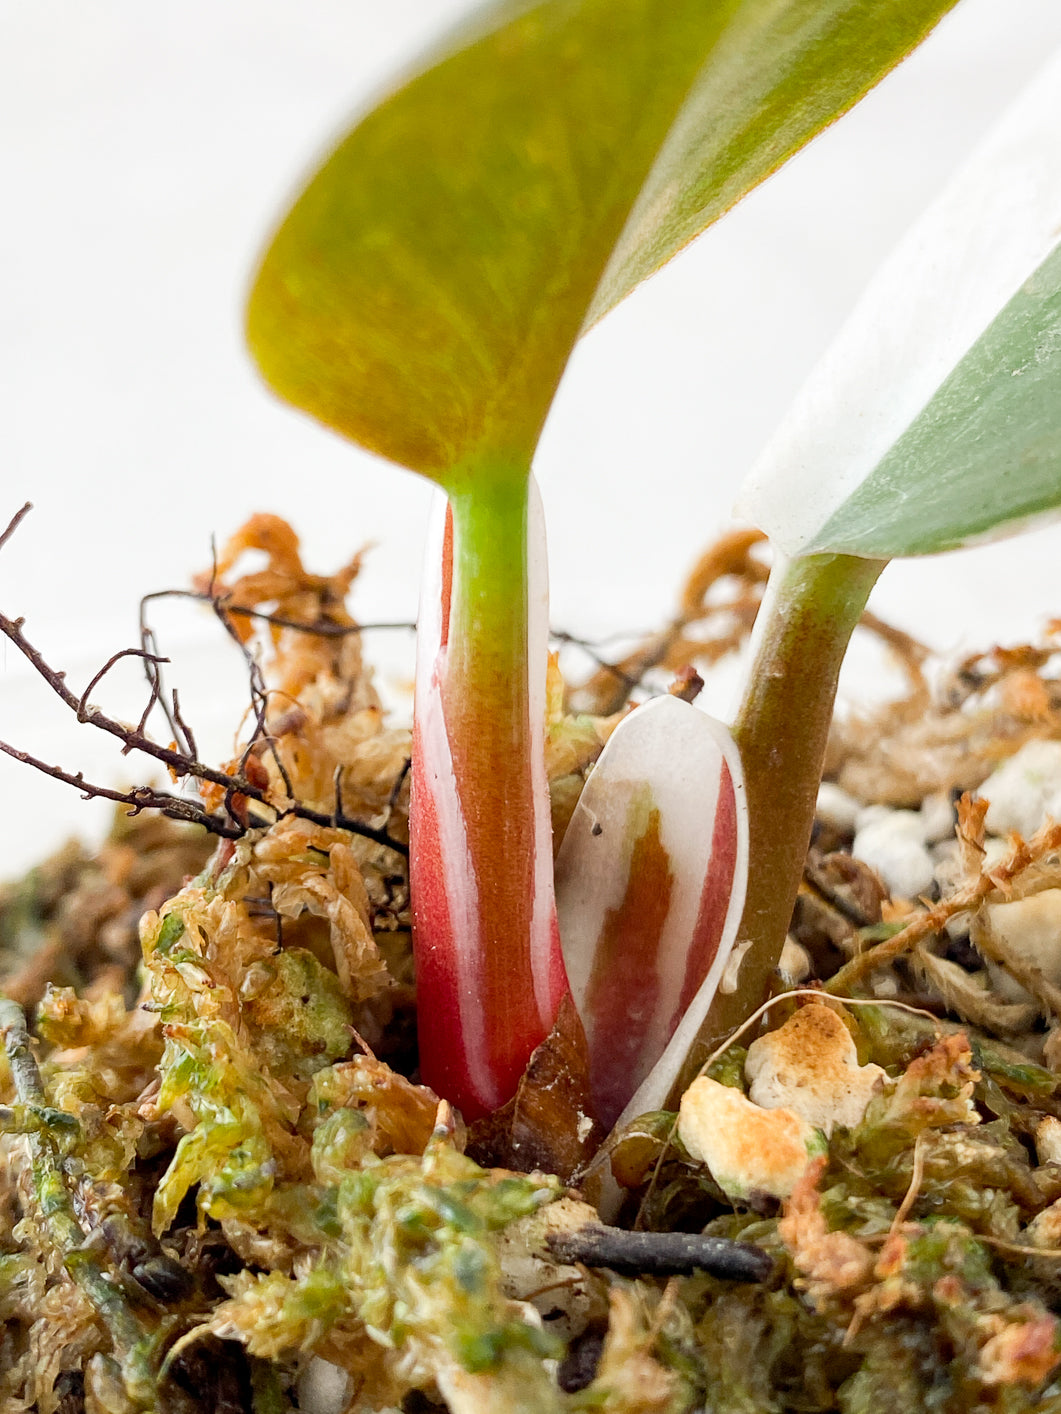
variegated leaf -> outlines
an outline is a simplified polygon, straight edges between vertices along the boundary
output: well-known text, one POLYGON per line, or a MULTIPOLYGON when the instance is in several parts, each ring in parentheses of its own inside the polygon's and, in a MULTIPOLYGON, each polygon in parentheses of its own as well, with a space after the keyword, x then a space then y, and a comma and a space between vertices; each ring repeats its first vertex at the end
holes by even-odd
POLYGON ((1061 508, 1061 60, 1059 54, 911 231, 870 285, 847 325, 813 374, 750 477, 737 511, 760 525, 787 554, 839 552, 881 559, 939 551, 1012 532, 1061 508))
MULTIPOLYGON (((724 971, 742 913, 747 865, 748 833, 739 756, 726 728, 693 706, 672 697, 660 697, 637 709, 616 728, 588 781, 564 839, 557 861, 557 906, 564 957, 573 994, 587 1033, 594 1100, 601 1120, 612 1124, 663 1056, 680 1025, 690 1016, 693 1036, 724 971)), ((685 1055, 674 1057, 671 1081, 685 1055)))

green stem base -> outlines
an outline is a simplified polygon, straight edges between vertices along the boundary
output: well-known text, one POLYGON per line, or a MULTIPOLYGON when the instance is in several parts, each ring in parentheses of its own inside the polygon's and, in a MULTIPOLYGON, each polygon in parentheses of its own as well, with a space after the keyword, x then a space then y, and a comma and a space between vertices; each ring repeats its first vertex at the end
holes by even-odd
POLYGON ((815 555, 776 564, 760 614, 758 650, 733 731, 742 758, 750 820, 750 849, 748 890, 736 947, 748 944, 734 992, 718 992, 672 1096, 673 1100, 686 1088, 711 1050, 749 1016, 768 994, 786 936, 805 862, 840 669, 853 631, 886 561, 839 555, 815 555))

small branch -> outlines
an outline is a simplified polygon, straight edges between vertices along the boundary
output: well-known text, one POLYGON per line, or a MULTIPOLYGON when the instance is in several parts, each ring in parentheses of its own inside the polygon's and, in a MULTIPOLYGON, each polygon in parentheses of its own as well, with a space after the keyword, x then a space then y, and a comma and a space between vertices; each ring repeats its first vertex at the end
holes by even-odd
POLYGON ((221 613, 324 638, 338 638, 369 631, 411 631, 416 629, 415 621, 384 621, 344 625, 328 620, 318 620, 312 623, 301 622, 278 615, 256 610, 229 602, 226 596, 192 590, 171 589, 154 592, 143 597, 142 604, 161 598, 181 598, 212 605, 221 613))
POLYGON ((412 756, 405 756, 401 770, 396 778, 389 797, 387 807, 388 814, 395 808, 403 786, 410 772, 412 764, 412 756))
POLYGON ((5 529, 0 535, 0 550, 5 545, 19 525, 32 508, 32 503, 27 501, 13 516, 5 529))
POLYGON ((267 732, 268 692, 259 662, 250 649, 233 632, 232 636, 238 644, 248 668, 251 708, 255 715, 255 726, 240 757, 238 773, 242 776, 246 774, 248 763, 259 742, 264 742, 270 751, 285 788, 287 798, 292 799, 294 794, 289 775, 277 749, 275 741, 267 732))
POLYGON ((715 1277, 742 1282, 766 1283, 775 1269, 774 1258, 754 1244, 695 1234, 676 1232, 631 1231, 600 1225, 591 1225, 576 1231, 549 1234, 547 1243, 552 1255, 562 1263, 577 1263, 590 1267, 604 1267, 624 1275, 666 1277, 704 1271, 715 1277))
MULTIPOLYGON (((161 695, 161 675, 156 672, 153 678, 148 702, 145 707, 137 724, 136 732, 142 735, 145 731, 148 720, 153 709, 161 695)), ((126 755, 132 748, 127 744, 122 750, 122 754, 126 755)))
POLYGON ((592 641, 581 638, 565 630, 550 630, 550 638, 556 642, 580 648, 587 655, 600 671, 616 679, 620 686, 626 689, 626 697, 641 684, 641 679, 630 674, 621 667, 600 655, 592 641))
MULTIPOLYGON (((65 674, 51 668, 23 632, 24 618, 11 619, 0 613, 0 629, 78 719, 103 731, 123 742, 124 753, 136 750, 162 763, 179 778, 189 777, 221 786, 229 802, 235 794, 252 800, 273 812, 276 818, 293 815, 325 827, 339 827, 406 856, 408 848, 387 833, 343 814, 330 815, 295 802, 281 809, 271 803, 264 789, 253 784, 242 772, 235 775, 208 766, 180 750, 162 746, 147 736, 142 726, 129 727, 88 704, 81 713, 82 700, 66 685, 65 674)), ((132 805, 135 813, 146 808, 158 809, 174 818, 192 820, 225 837, 238 837, 249 826, 228 809, 234 825, 229 827, 187 801, 143 787, 124 793, 90 786, 79 772, 75 776, 0 742, 0 747, 9 755, 82 790, 132 805)))
POLYGON ((241 838, 248 827, 242 823, 232 826, 206 811, 204 807, 195 802, 147 787, 138 787, 124 793, 85 781, 82 771, 72 774, 57 766, 51 765, 0 740, 0 751, 16 760, 81 791, 84 799, 102 798, 130 806, 130 813, 136 815, 147 809, 157 810, 171 818, 201 825, 210 832, 225 838, 241 838))
POLYGON ((182 715, 179 700, 177 689, 173 689, 171 695, 172 711, 173 715, 172 720, 183 736, 190 755, 195 759, 198 755, 198 750, 196 740, 191 728, 182 715))
POLYGON ((1008 885, 1029 867, 1047 855, 1061 849, 1061 826, 1048 821, 1027 843, 1017 835, 1008 854, 990 869, 929 910, 916 914, 902 930, 848 961, 827 983, 825 990, 834 995, 843 996, 876 969, 887 965, 913 950, 924 938, 940 932, 952 917, 975 910, 997 890, 1005 898, 1008 885))
MULTIPOLYGON (((142 648, 127 648, 118 651, 109 658, 88 683, 77 704, 76 714, 79 721, 83 723, 90 719, 88 696, 109 671, 123 658, 133 656, 149 661, 154 664, 166 663, 170 660, 142 648)), ((142 720, 146 720, 146 711, 142 720)))
MULTIPOLYGON (((146 655, 143 660, 145 672, 151 698, 147 709, 141 720, 141 730, 145 727, 151 710, 155 703, 161 701, 162 708, 172 739, 182 747, 181 727, 176 715, 170 708, 163 693, 163 677, 160 665, 154 658, 157 647, 157 641, 153 630, 146 621, 145 601, 141 599, 139 611, 140 644, 146 655)), ((182 744, 194 758, 197 754, 186 733, 182 744)))
MULTIPOLYGON (((191 801, 143 786, 123 793, 87 782, 81 772, 71 773, 0 741, 1 752, 82 791, 86 798, 101 797, 129 805, 134 814, 150 808, 176 819, 194 822, 225 838, 240 838, 248 829, 269 823, 264 819, 242 819, 235 809, 235 797, 240 796, 266 807, 276 819, 293 816, 324 826, 344 829, 406 857, 409 848, 383 830, 351 818, 338 808, 330 815, 295 802, 289 775, 265 726, 267 693, 259 665, 235 633, 217 596, 181 591, 165 591, 143 597, 140 613, 141 647, 121 650, 108 659, 78 698, 66 684, 64 672, 53 669, 23 633, 25 619, 0 615, 0 629, 81 723, 97 727, 122 742, 122 755, 137 750, 166 766, 179 779, 188 777, 222 787, 229 824, 191 801), (183 719, 175 691, 170 709, 163 694, 160 665, 169 660, 155 652, 155 640, 144 614, 145 603, 168 594, 210 602, 230 635, 240 644, 250 670, 252 703, 256 716, 255 729, 235 776, 198 761, 194 735, 183 719), (122 657, 138 656, 145 664, 150 691, 149 701, 136 727, 119 722, 88 702, 89 693, 122 657), (272 803, 263 788, 250 782, 244 771, 253 747, 263 739, 268 743, 291 803, 282 809, 272 803), (161 701, 174 738, 174 747, 163 747, 147 735, 146 728, 153 707, 161 701)), ((14 516, 0 536, 1 549, 32 507, 28 502, 14 516)), ((358 630, 335 624, 344 632, 358 630)))
POLYGON ((768 569, 751 552, 766 538, 758 530, 738 530, 725 535, 703 554, 684 585, 678 612, 662 630, 643 637, 643 641, 618 664, 597 660, 600 671, 579 689, 593 696, 595 713, 607 715, 623 709, 633 689, 641 685, 646 675, 659 665, 680 666, 670 660, 681 644, 684 654, 690 661, 710 653, 712 659, 736 648, 749 631, 759 605, 759 588, 767 579, 768 569), (692 643, 685 636, 692 623, 727 614, 738 619, 738 627, 716 640, 692 643), (738 596, 730 601, 708 604, 708 595, 713 586, 727 577, 738 580, 738 596), (618 687, 608 682, 609 678, 618 680, 618 687))
MULTIPOLYGON (((244 775, 251 755, 259 741, 266 742, 284 786, 287 798, 294 801, 294 790, 287 770, 274 740, 267 732, 266 717, 268 706, 268 691, 259 659, 237 632, 231 622, 222 597, 215 594, 213 588, 216 581, 216 546, 212 545, 213 557, 209 595, 197 596, 209 602, 222 627, 238 648, 247 666, 252 710, 255 714, 255 727, 240 759, 239 774, 244 775)), ((144 606, 149 599, 160 596, 152 595, 141 599, 141 621, 144 621, 144 606)), ((193 747, 194 738, 187 734, 191 754, 195 755, 193 747)), ((226 795, 226 809, 231 813, 230 798, 226 795)), ((183 596, 183 591, 167 591, 174 594, 183 596)), ((173 720, 179 715, 175 709, 173 720)))

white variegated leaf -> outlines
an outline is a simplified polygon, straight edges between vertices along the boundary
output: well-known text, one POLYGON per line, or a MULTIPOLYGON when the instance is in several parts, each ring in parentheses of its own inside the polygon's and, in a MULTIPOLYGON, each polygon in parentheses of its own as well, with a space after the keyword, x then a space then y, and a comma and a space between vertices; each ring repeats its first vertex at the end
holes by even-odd
POLYGON ((686 1054, 670 1044, 677 1031, 694 1037, 724 971, 741 916, 747 875, 748 827, 739 754, 727 729, 693 706, 673 697, 662 697, 637 709, 616 728, 586 785, 564 839, 556 868, 557 907, 562 947, 573 997, 586 1031, 594 1103, 599 1117, 611 1125, 652 1073, 661 1104, 686 1054))
POLYGON ((881 558, 935 552, 1012 531, 1061 508, 1061 60, 1059 54, 902 242, 872 282, 837 340, 818 366, 747 481, 737 512, 759 524, 787 554, 838 552, 881 558))

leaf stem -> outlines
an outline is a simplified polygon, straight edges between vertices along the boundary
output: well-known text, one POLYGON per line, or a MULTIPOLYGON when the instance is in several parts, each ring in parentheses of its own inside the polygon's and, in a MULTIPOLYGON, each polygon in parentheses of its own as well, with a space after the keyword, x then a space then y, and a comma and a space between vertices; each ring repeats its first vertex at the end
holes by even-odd
MULTIPOLYGON (((532 596, 528 550, 529 499, 527 477, 484 478, 472 493, 452 496, 452 583, 444 588, 440 691, 463 847, 440 863, 453 924, 448 937, 433 941, 425 888, 416 901, 420 1056, 424 1079, 471 1118, 504 1104, 514 1093, 532 1051, 549 1032, 566 985, 557 939, 552 897, 548 799, 543 753, 546 622, 532 596)), ((443 794, 436 795, 435 809, 446 810, 443 794)))
POLYGON ((750 852, 748 890, 736 947, 749 943, 733 992, 718 992, 678 1084, 684 1089, 695 1073, 703 1054, 744 1020, 764 999, 787 933, 809 842, 839 673, 851 635, 886 561, 839 555, 817 555, 776 562, 760 614, 756 655, 733 731, 743 762, 750 821, 750 852))

